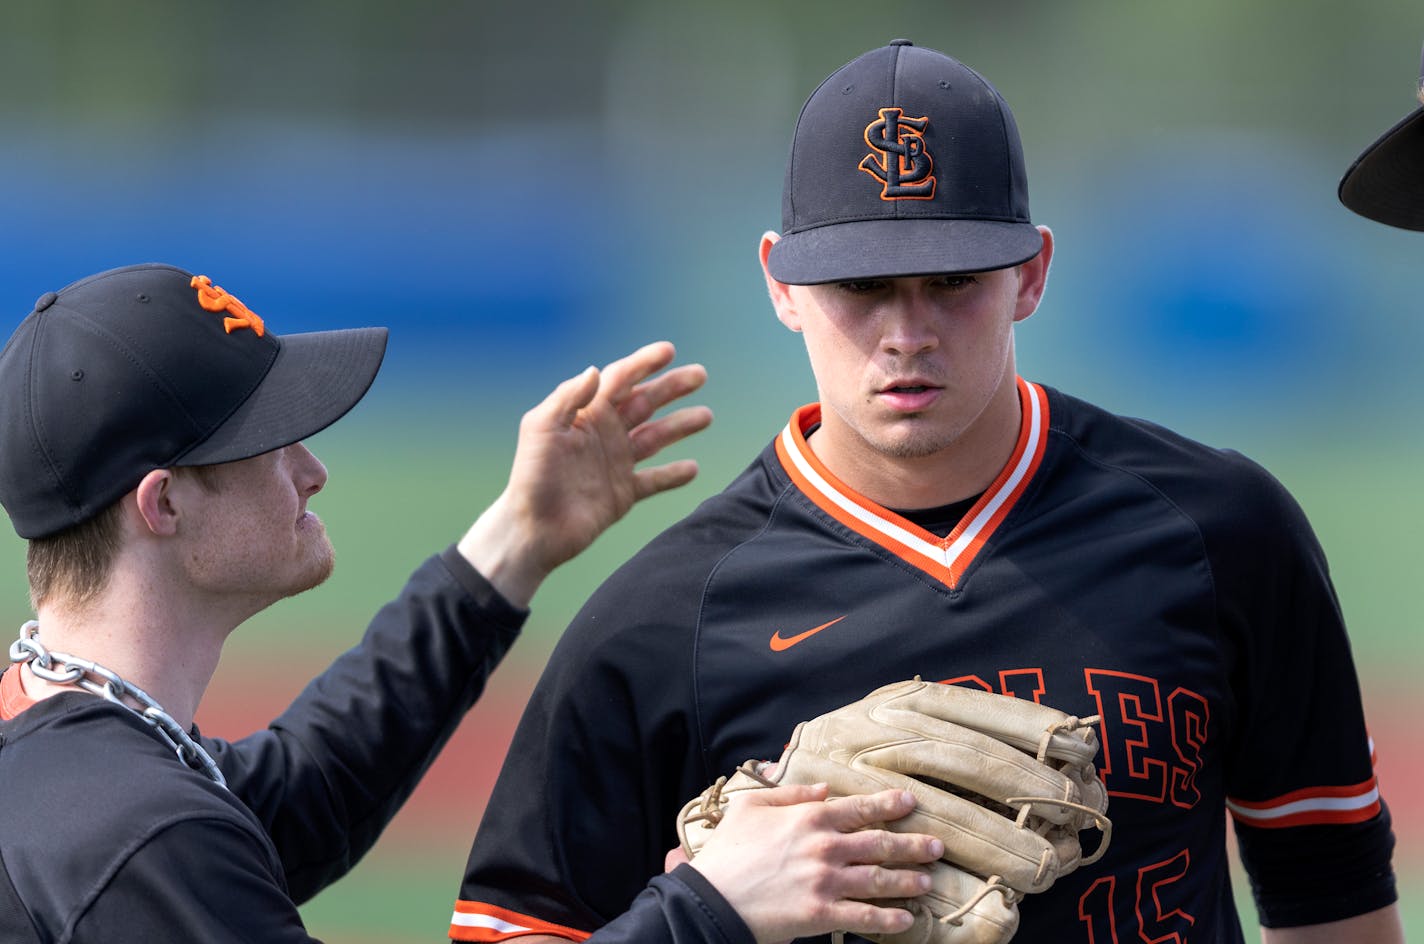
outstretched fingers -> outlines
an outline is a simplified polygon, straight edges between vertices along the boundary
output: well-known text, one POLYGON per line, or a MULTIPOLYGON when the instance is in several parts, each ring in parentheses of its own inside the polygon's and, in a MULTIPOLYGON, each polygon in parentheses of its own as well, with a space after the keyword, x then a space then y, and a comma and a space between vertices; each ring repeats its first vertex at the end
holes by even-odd
POLYGON ((601 383, 601 374, 597 367, 589 366, 578 374, 561 382, 538 404, 525 414, 524 422, 535 422, 554 429, 567 429, 574 424, 580 411, 590 404, 599 391, 601 383))
MULTIPOLYGON (((528 417, 557 429, 571 429, 582 416, 606 430, 602 435, 613 435, 615 427, 607 426, 616 416, 626 433, 629 453, 635 463, 648 459, 665 448, 709 427, 714 416, 706 406, 683 407, 655 420, 656 411, 699 390, 705 383, 708 375, 702 364, 681 365, 649 379, 645 379, 668 365, 676 353, 670 342, 651 343, 601 369, 591 367, 561 383, 528 417)), ((640 498, 690 481, 687 464, 679 463, 672 472, 658 471, 647 477, 640 498)))
POLYGON ((712 411, 704 405, 680 408, 659 419, 641 424, 629 434, 630 444, 635 461, 642 461, 656 454, 664 448, 708 427, 713 419, 712 411))
MULTIPOLYGON (((676 353, 672 343, 661 341, 647 345, 605 367, 599 381, 595 407, 606 405, 614 411, 627 432, 627 450, 635 464, 654 456, 669 446, 707 428, 713 420, 712 410, 704 406, 681 407, 658 419, 652 418, 658 410, 700 389, 708 379, 705 368, 698 364, 682 365, 652 376, 670 364, 676 353)), ((635 470, 632 474, 634 501, 685 485, 697 476, 698 466, 694 460, 680 460, 651 468, 635 470)), ((612 415, 600 412, 606 421, 612 415)))
POLYGON ((659 409, 698 390, 706 384, 707 370, 700 364, 686 364, 671 369, 651 379, 637 385, 616 400, 619 412, 629 429, 645 422, 659 409))
POLYGON ((708 378, 705 368, 698 364, 681 365, 658 376, 652 376, 670 365, 677 352, 670 342, 660 341, 648 344, 600 369, 592 366, 559 384, 536 410, 565 427, 573 425, 580 411, 595 405, 596 400, 617 411, 627 429, 632 429, 646 422, 658 409, 701 388, 708 378))
POLYGON ((650 496, 688 484, 695 478, 699 470, 696 460, 682 459, 658 466, 635 470, 633 474, 634 488, 634 501, 640 501, 650 496))
POLYGON ((672 363, 676 353, 674 346, 668 341, 657 341, 643 346, 629 354, 610 363, 603 368, 602 390, 614 405, 620 405, 632 395, 637 385, 672 363))
POLYGON ((707 376, 701 366, 678 367, 654 379, 647 379, 668 366, 676 352, 669 342, 649 344, 601 370, 591 366, 561 383, 522 417, 507 488, 458 543, 461 553, 510 601, 524 606, 551 570, 585 549, 638 500, 686 484, 698 473, 695 461, 683 460, 648 469, 637 469, 636 464, 709 425, 712 413, 704 407, 685 407, 653 421, 652 413, 701 386, 707 376))

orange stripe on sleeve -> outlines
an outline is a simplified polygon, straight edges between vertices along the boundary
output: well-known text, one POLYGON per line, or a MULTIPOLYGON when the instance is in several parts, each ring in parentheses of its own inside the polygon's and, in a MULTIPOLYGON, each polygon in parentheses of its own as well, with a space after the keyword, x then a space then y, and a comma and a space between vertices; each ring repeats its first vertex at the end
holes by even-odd
POLYGON ((1361 823, 1372 819, 1380 812, 1381 804, 1377 780, 1373 777, 1361 783, 1347 786, 1305 788, 1265 801, 1247 801, 1228 798, 1227 809, 1238 822, 1260 828, 1284 828, 1306 825, 1361 823))
POLYGON ((451 940, 477 942, 498 942, 534 934, 550 935, 577 942, 585 941, 591 933, 556 924, 486 903, 458 900, 455 904, 449 934, 451 940))

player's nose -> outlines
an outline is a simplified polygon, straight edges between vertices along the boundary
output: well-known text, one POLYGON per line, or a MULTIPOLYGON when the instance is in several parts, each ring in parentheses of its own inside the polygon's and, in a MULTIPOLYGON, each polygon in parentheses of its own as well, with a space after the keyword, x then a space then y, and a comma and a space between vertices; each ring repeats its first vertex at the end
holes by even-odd
POLYGON ((935 330, 932 306, 922 293, 904 291, 896 293, 894 300, 884 308, 881 335, 881 346, 888 353, 899 355, 916 355, 932 350, 938 345, 938 336, 935 330))
POLYGON ((299 491, 306 496, 313 495, 320 491, 326 483, 328 476, 327 468, 304 444, 299 442, 287 447, 291 457, 294 480, 299 491))

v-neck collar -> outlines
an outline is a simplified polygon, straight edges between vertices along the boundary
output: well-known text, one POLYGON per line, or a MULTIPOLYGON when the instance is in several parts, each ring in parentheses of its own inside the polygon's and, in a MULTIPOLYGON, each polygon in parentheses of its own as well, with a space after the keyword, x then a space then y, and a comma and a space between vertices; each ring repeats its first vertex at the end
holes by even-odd
POLYGON ((893 553, 952 589, 956 587, 965 571, 1025 491, 1044 455, 1049 421, 1047 397, 1042 387, 1016 377, 1022 417, 1019 435, 1010 458, 995 479, 950 534, 942 538, 849 488, 822 464, 806 441, 806 432, 821 421, 821 405, 812 403, 797 410, 774 444, 781 464, 796 486, 821 509, 842 524, 893 553))

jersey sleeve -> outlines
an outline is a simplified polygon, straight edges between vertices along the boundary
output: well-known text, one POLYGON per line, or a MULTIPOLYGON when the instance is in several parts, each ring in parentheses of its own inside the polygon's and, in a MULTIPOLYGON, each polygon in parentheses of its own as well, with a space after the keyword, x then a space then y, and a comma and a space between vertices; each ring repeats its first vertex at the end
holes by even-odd
POLYGON ((496 941, 532 931, 548 933, 589 944, 754 944, 755 938, 738 914, 699 872, 687 865, 681 865, 673 872, 653 878, 624 913, 590 935, 572 929, 525 925, 518 914, 499 915, 486 909, 457 909, 452 922, 451 937, 457 940, 496 941))
POLYGON ((1221 543, 1213 564, 1221 616, 1238 651, 1240 675, 1233 687, 1238 701, 1238 722, 1228 761, 1227 801, 1262 922, 1267 927, 1308 925, 1342 919, 1380 908, 1396 899, 1390 857, 1394 838, 1373 770, 1373 755, 1348 638, 1323 552, 1300 507, 1281 485, 1259 469, 1253 486, 1225 499, 1224 515, 1232 522, 1229 550, 1221 543))
POLYGON ((267 729, 233 743, 208 741, 232 791, 256 814, 280 854, 293 899, 301 903, 347 871, 367 851, 411 792, 482 690, 490 674, 518 634, 527 612, 512 607, 452 548, 423 564, 412 576, 398 598, 377 612, 361 642, 315 679, 267 729))
POLYGON ((671 811, 704 787, 705 772, 688 769, 697 750, 690 689, 691 635, 699 595, 669 589, 683 585, 669 565, 655 585, 639 573, 649 558, 647 550, 601 587, 571 624, 556 647, 520 721, 471 850, 450 933, 455 940, 493 941, 533 931, 579 940, 622 914, 663 866, 665 853, 677 843, 671 811))
POLYGON ((286 893, 269 853, 242 827, 230 821, 203 817, 179 820, 152 835, 119 865, 109 880, 96 890, 93 899, 75 919, 71 941, 202 941, 211 944, 315 944, 304 928, 298 910, 286 893))

